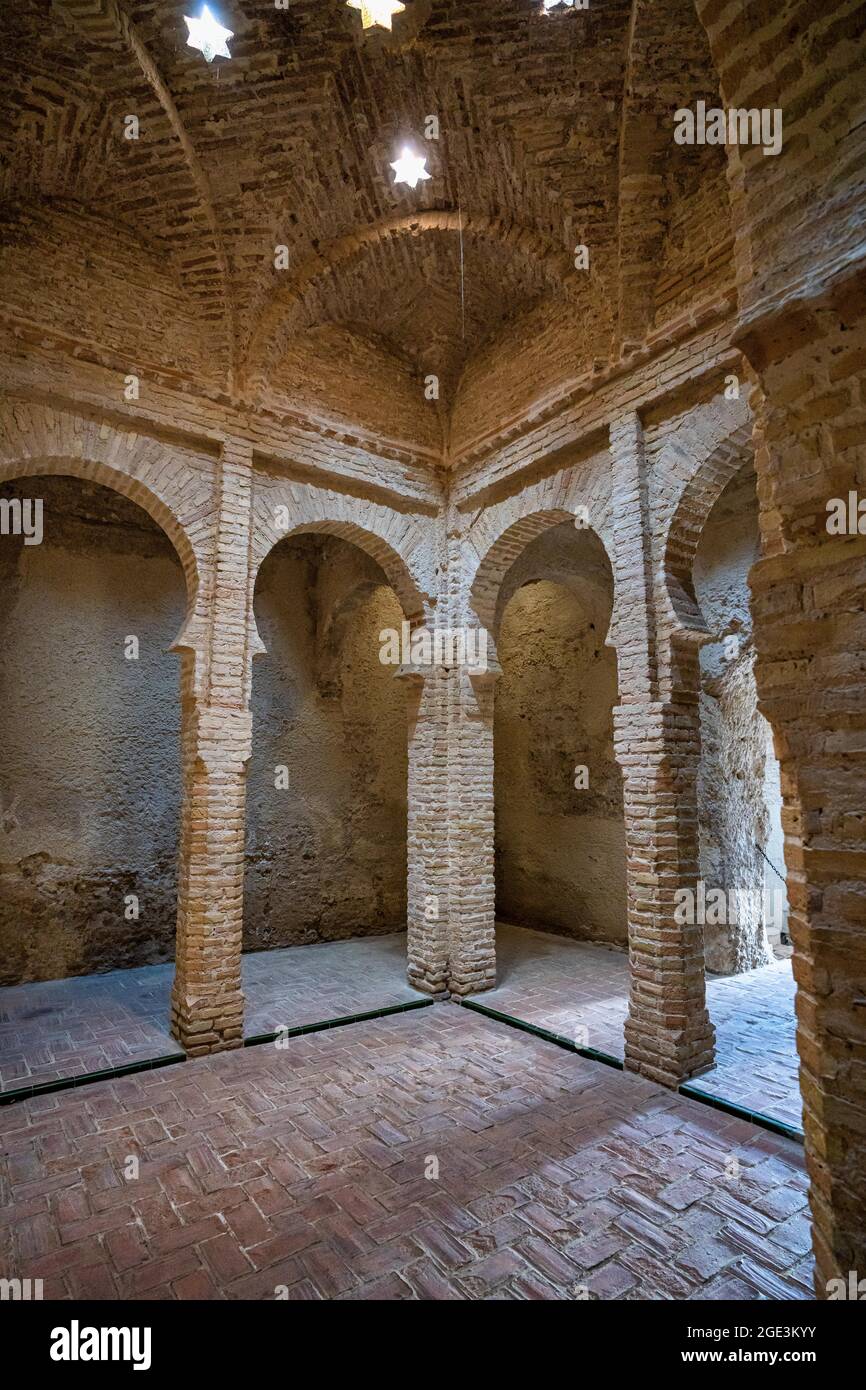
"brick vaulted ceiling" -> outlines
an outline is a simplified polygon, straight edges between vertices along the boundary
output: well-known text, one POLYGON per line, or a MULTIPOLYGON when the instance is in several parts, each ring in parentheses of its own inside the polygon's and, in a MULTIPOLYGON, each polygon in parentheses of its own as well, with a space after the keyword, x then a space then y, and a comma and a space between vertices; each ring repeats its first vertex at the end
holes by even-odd
POLYGON ((545 371, 561 376, 641 340, 653 323, 660 272, 679 208, 709 181, 723 184, 722 151, 681 149, 671 140, 673 109, 716 96, 718 86, 692 0, 591 0, 588 10, 543 13, 540 0, 410 0, 392 30, 362 30, 359 12, 339 0, 294 0, 283 10, 269 0, 219 0, 210 7, 233 33, 231 60, 206 61, 188 45, 184 13, 199 14, 197 0, 13 0, 0 12, 0 185, 7 238, 22 208, 63 219, 63 239, 94 237, 94 227, 136 238, 171 274, 179 295, 206 337, 206 360, 220 391, 241 400, 295 399, 335 361, 388 389, 389 376, 418 384, 428 372, 440 378, 439 423, 444 427, 472 363, 494 362, 498 342, 514 355, 538 343, 545 371), (414 190, 394 185, 390 164, 406 141, 427 155, 431 179, 414 190), (574 270, 575 244, 590 247, 590 273, 574 270), (139 116, 140 139, 123 138, 123 117, 139 116), (423 139, 427 116, 439 117, 439 141, 423 139), (288 270, 273 266, 276 245, 289 247, 288 270))

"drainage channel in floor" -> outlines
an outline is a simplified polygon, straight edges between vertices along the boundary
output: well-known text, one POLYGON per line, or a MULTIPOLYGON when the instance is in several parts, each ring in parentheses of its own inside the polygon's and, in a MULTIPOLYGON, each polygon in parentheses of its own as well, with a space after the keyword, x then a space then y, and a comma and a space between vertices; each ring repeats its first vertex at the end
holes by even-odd
MULTIPOLYGON (((580 1046, 568 1037, 480 1004, 470 999, 462 999, 457 1001, 464 1007, 544 1040, 573 1053, 622 1071, 624 1067, 623 1060, 592 1048, 580 1046)), ((704 1092, 695 1083, 685 1082, 678 1087, 678 1093, 712 1108, 745 1120, 757 1126, 800 1143, 805 1142, 802 1130, 766 1114, 740 1105, 733 1101, 704 1092)))
POLYGON ((432 1006, 435 1001, 431 998, 410 1001, 369 1011, 344 1016, 322 1022, 283 1028, 275 1031, 258 1034, 245 1038, 243 1042, 244 1047, 257 1046, 281 1040, 377 1019, 404 1012, 432 1006))
POLYGON ((183 1053, 171 1053, 90 1072, 38 1082, 0 1092, 0 1106, 31 1098, 69 1090, 107 1080, 115 1079, 184 1062, 188 1059, 183 1053))
MULTIPOLYGON (((0 1092, 0 1106, 44 1095, 61 1092, 104 1081, 162 1068, 189 1060, 185 1054, 175 1053, 76 1076, 60 1078, 0 1092)), ((420 999, 360 1013, 255 1035, 243 1040, 243 1047, 259 1046, 286 1039, 338 1028, 432 1006, 435 999, 420 999)), ((548 1042, 570 1052, 621 1071, 625 1068, 622 1060, 604 1052, 575 1044, 570 1038, 468 999, 455 1000, 460 1006, 548 1042)), ((709 1107, 745 1120, 767 1130, 802 1143, 804 1137, 801 1130, 765 1114, 739 1105, 735 1102, 701 1091, 696 1084, 686 1082, 678 1088, 679 1093, 709 1107)))
MULTIPOLYGON (((190 1060, 184 1053, 174 1053, 137 1061, 97 1071, 30 1084, 0 1093, 0 1106, 44 1095, 66 1091, 101 1082, 186 1062, 190 1060)), ((311 1023, 244 1038, 243 1047, 257 1046, 288 1038, 329 1030, 420 1008, 430 1007, 435 1001, 431 999, 421 999, 356 1014, 311 1023)))

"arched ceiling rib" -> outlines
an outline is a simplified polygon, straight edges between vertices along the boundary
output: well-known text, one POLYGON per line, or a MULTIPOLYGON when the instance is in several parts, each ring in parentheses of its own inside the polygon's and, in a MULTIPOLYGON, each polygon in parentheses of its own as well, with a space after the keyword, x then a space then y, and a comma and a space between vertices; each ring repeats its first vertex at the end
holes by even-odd
POLYGON ((697 18, 693 0, 633 0, 623 95, 619 166, 618 282, 618 341, 624 346, 640 344, 651 326, 660 257, 678 192, 694 187, 707 167, 723 168, 724 152, 718 148, 676 146, 672 139, 672 113, 680 107, 691 107, 699 99, 712 101, 715 88, 706 35, 697 18))
MULTIPOLYGON (((215 261, 224 316, 227 360, 227 385, 230 392, 234 389, 234 359, 236 339, 231 300, 228 263, 208 178, 169 89, 129 13, 118 0, 54 0, 57 9, 93 43, 115 50, 119 41, 125 51, 131 56, 156 99, 181 150, 197 201, 197 214, 207 225, 212 243, 211 252, 215 261)), ((177 250, 182 269, 195 276, 198 270, 201 252, 199 243, 177 250)))
POLYGON ((675 201, 700 178, 706 153, 678 155, 671 134, 673 109, 716 90, 706 45, 689 0, 611 0, 587 10, 544 15, 539 0, 409 0, 392 33, 361 30, 359 15, 341 0, 294 0, 286 12, 268 0, 214 0, 220 19, 232 30, 231 59, 210 64, 188 47, 181 0, 18 0, 0 15, 0 119, 3 190, 10 196, 60 197, 94 207, 163 246, 222 349, 229 385, 261 388, 278 375, 281 355, 309 334, 332 329, 376 338, 412 372, 437 371, 451 396, 476 355, 512 341, 520 323, 534 332, 545 304, 563 325, 561 358, 581 352, 581 331, 567 328, 591 301, 609 306, 582 337, 597 350, 600 323, 610 320, 610 351, 643 336, 652 322, 654 287, 675 201), (389 163, 406 140, 426 153, 432 178, 413 191, 394 186, 389 163), (572 263, 579 242, 591 248, 592 291, 572 263), (123 140, 122 117, 130 111, 140 116, 141 139, 123 140), (277 245, 288 247, 289 270, 273 265, 277 245), (423 139, 429 116, 439 120, 439 140, 423 139))

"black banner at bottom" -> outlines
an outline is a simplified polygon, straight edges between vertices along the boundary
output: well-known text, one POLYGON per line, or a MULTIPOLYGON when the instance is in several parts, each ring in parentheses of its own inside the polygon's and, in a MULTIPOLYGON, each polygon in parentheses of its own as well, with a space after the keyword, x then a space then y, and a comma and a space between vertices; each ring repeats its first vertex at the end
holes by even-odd
MULTIPOLYGON (((450 1348, 449 1361, 466 1338, 483 1334, 483 1373, 495 1373, 501 1356, 532 1350, 525 1337, 544 1337, 545 1361, 557 1353, 576 1368, 590 1360, 616 1371, 666 1372, 673 1368, 761 1366, 770 1371, 809 1366, 823 1374, 859 1364, 866 1325, 859 1298, 824 1302, 798 1301, 741 1303, 602 1301, 571 1300, 576 1307, 526 1305, 501 1324, 494 1299, 469 1310, 451 1302, 431 1316, 429 1308, 404 1304, 383 1312, 383 1336, 371 1341, 377 1305, 351 1299, 300 1305, 281 1302, 163 1302, 85 1303, 5 1301, 0 1306, 7 1348, 22 1371, 33 1370, 59 1384, 76 1375, 93 1380, 102 1369, 117 1374, 170 1376, 272 1378, 275 1367, 290 1371, 285 1359, 303 1357, 310 1376, 314 1357, 323 1373, 357 1375, 369 1356, 368 1374, 400 1347, 402 1372, 411 1375, 450 1348), (359 1302, 365 1321, 354 1338, 359 1302), (352 1339, 336 1340, 333 1333, 344 1330, 352 1339)), ((505 1362, 503 1374, 515 1373, 505 1362)))

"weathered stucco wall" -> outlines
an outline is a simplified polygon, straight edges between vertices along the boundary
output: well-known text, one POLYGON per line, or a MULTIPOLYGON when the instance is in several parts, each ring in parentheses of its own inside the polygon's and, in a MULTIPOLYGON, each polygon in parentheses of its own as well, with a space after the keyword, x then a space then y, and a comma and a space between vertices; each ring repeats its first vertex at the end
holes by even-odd
POLYGON ((625 849, 621 776, 612 751, 612 709, 618 694, 614 651, 604 645, 611 617, 613 579, 599 539, 566 523, 549 531, 530 544, 506 576, 501 593, 498 651, 504 673, 497 683, 494 721, 495 767, 497 913, 502 918, 576 937, 625 943, 627 934, 625 895, 625 849), (582 764, 588 769, 588 787, 575 788, 575 768, 582 764))
POLYGON ((255 614, 268 653, 256 659, 253 682, 253 753, 249 769, 244 943, 247 950, 403 930, 406 924, 407 704, 405 688, 379 660, 379 632, 386 627, 399 629, 404 614, 380 567, 356 547, 338 539, 303 536, 282 541, 264 561, 256 587, 255 614), (288 789, 275 788, 275 768, 288 769, 288 789))
POLYGON ((0 535, 0 702, 3 756, 0 765, 0 980, 9 983, 87 973, 171 959, 175 945, 176 865, 180 786, 178 658, 166 652, 182 624, 186 602, 183 572, 169 540, 142 509, 107 489, 70 478, 36 478, 3 486, 0 495, 44 499, 44 539, 42 545, 25 546, 21 537, 0 535), (124 643, 131 634, 139 639, 139 659, 126 660, 124 643), (125 896, 139 897, 139 920, 125 916, 125 896))
POLYGON ((768 928, 773 929, 775 900, 764 893, 785 893, 779 880, 772 881, 760 850, 777 849, 781 838, 780 807, 769 728, 757 708, 751 620, 747 574, 760 553, 754 470, 746 467, 728 485, 709 516, 698 547, 694 567, 694 590, 710 630, 723 638, 701 649, 701 759, 698 791, 701 875, 708 889, 749 889, 749 895, 737 899, 737 921, 705 925, 706 967, 715 972, 732 973, 755 968, 771 959, 768 928))

